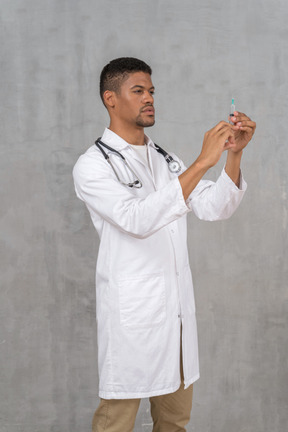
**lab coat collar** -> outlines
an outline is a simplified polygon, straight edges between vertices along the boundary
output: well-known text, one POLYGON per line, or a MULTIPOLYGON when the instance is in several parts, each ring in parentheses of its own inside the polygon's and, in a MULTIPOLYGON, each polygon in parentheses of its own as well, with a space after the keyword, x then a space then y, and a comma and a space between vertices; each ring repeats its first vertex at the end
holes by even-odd
MULTIPOLYGON (((118 151, 120 151, 125 148, 130 148, 129 143, 128 143, 118 135, 106 127, 103 135, 101 139, 104 143, 108 145, 114 149, 118 151)), ((146 135, 144 135, 144 140, 146 145, 154 147, 154 144, 150 137, 146 135)))

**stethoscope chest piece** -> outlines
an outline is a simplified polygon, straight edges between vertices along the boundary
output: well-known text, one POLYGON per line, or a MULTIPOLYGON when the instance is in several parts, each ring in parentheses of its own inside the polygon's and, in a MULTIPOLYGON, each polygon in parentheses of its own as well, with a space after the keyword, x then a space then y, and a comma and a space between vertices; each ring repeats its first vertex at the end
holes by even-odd
POLYGON ((181 167, 178 161, 173 160, 169 162, 168 163, 168 168, 172 173, 176 173, 180 172, 181 168, 181 167))
POLYGON ((181 167, 179 162, 173 159, 171 155, 168 154, 165 150, 161 148, 158 144, 154 143, 156 150, 161 154, 162 154, 168 165, 168 168, 171 173, 177 173, 181 171, 181 167))

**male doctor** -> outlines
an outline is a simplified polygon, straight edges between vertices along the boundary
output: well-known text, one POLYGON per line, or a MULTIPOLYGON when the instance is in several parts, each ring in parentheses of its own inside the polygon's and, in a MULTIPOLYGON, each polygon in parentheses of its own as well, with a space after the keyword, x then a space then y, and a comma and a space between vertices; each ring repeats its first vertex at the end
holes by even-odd
POLYGON ((186 169, 181 160, 172 154, 173 161, 180 164, 180 171, 171 170, 167 162, 150 138, 144 134, 144 128, 152 126, 155 121, 154 98, 154 87, 151 78, 151 68, 143 61, 133 58, 120 58, 112 61, 104 67, 100 79, 100 95, 110 117, 110 125, 104 132, 100 142, 110 147, 92 145, 78 160, 73 171, 76 192, 78 197, 85 202, 100 238, 100 243, 96 273, 96 307, 98 342, 99 389, 100 404, 94 415, 92 432, 132 432, 141 398, 150 398, 153 432, 183 432, 189 420, 192 406, 192 385, 199 377, 197 337, 193 288, 187 249, 186 214, 192 212, 202 220, 222 220, 230 217, 241 202, 246 186, 240 171, 240 163, 243 150, 253 136, 256 125, 244 113, 234 112, 230 123, 222 121, 205 134, 202 149, 197 159, 186 169), (227 151, 226 165, 216 183, 202 180, 203 175, 219 161, 223 151, 227 151))

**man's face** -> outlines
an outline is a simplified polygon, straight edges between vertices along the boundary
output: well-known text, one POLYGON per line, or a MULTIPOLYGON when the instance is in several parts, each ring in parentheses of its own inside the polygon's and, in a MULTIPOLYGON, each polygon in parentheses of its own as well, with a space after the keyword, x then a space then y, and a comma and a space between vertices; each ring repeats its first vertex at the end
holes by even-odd
POLYGON ((153 86, 150 74, 141 72, 130 73, 126 80, 122 83, 119 94, 115 94, 115 108, 114 112, 118 119, 130 126, 145 127, 153 126, 155 122, 154 97, 154 86, 153 86))

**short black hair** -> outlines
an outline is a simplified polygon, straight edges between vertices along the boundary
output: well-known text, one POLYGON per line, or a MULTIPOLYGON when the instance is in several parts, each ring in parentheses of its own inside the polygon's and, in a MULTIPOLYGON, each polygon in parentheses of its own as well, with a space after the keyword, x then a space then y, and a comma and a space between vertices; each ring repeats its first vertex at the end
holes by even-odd
POLYGON ((130 57, 123 57, 112 60, 108 63, 103 69, 100 76, 100 95, 103 102, 104 103, 103 95, 106 90, 110 90, 119 93, 122 82, 127 78, 130 73, 139 72, 144 72, 152 75, 152 70, 150 66, 143 61, 136 58, 130 57))

